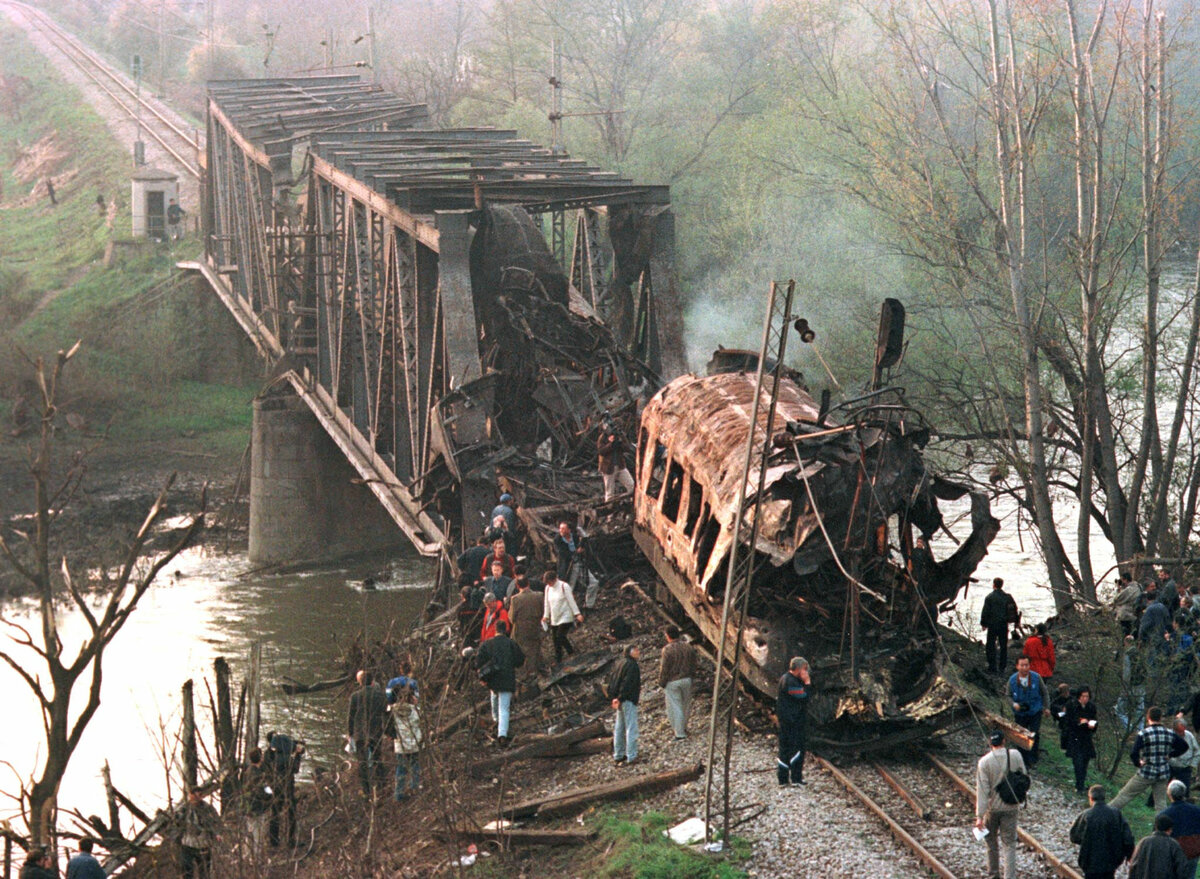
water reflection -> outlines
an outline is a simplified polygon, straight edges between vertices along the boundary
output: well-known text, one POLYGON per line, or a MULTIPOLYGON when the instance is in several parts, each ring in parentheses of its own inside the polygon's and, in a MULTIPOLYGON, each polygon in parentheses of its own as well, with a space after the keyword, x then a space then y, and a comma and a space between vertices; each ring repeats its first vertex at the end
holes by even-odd
MULTIPOLYGON (((344 723, 344 698, 336 691, 288 698, 276 686, 287 678, 305 682, 336 676, 335 660, 347 642, 362 630, 370 640, 382 637, 392 626, 401 632, 423 607, 433 573, 429 562, 416 556, 366 561, 340 569, 273 576, 254 573, 244 556, 218 555, 200 548, 181 554, 160 577, 106 653, 101 705, 80 742, 63 785, 59 803, 86 813, 105 814, 100 768, 108 760, 115 784, 144 808, 152 809, 165 801, 166 785, 162 752, 172 753, 180 719, 179 692, 184 679, 195 678, 198 722, 208 719, 208 694, 200 678, 211 673, 213 659, 223 655, 232 663, 235 701, 253 640, 263 641, 263 734, 273 728, 307 739, 315 764, 338 759, 344 723), (375 590, 363 590, 361 583, 369 575, 378 580, 375 590)), ((40 721, 36 701, 14 672, 0 668, 0 700, 7 706, 6 723, 0 725, 0 757, 27 777, 41 753, 40 721)), ((59 624, 68 657, 86 633, 86 623, 79 614, 65 613, 59 624)), ((37 630, 35 603, 17 600, 4 608, 3 618, 37 630)), ((11 775, 0 779, 0 790, 14 791, 17 786, 11 775)), ((13 815, 15 806, 5 802, 0 814, 13 815)), ((81 681, 75 698, 84 698, 81 681)))
MULTIPOLYGON (((971 583, 964 597, 960 597, 955 607, 942 615, 940 622, 981 641, 982 633, 978 624, 983 602, 990 590, 993 577, 1002 577, 1005 582, 1005 589, 1017 602, 1024 624, 1031 625, 1044 620, 1056 613, 1047 571, 1028 517, 1019 517, 1016 503, 1009 497, 993 500, 992 512, 1001 522, 1001 529, 975 573, 978 582, 971 583)), ((1055 515, 1061 540, 1068 559, 1077 560, 1076 521, 1078 506, 1074 499, 1058 497, 1055 501, 1055 515)), ((1111 546, 1094 520, 1091 524, 1092 565, 1095 576, 1101 577, 1115 562, 1111 546)), ((965 500, 953 504, 941 503, 948 528, 962 540, 970 531, 969 501, 965 500)), ((934 538, 931 548, 937 558, 944 558, 953 553, 958 546, 942 533, 934 538)), ((1108 585, 1099 590, 1102 597, 1111 594, 1108 585)), ((1111 573, 1103 579, 1110 582, 1116 575, 1111 573)))

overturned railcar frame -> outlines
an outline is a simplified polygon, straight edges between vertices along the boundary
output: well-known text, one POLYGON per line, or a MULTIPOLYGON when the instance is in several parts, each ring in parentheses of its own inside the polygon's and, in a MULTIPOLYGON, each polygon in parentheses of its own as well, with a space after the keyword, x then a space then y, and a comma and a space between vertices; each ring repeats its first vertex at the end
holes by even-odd
MULTIPOLYGON (((928 551, 927 541, 942 524, 936 500, 961 498, 967 490, 927 473, 921 451, 931 431, 895 388, 876 391, 831 419, 797 382, 783 379, 772 436, 766 436, 765 405, 754 433, 754 444, 770 443, 756 547, 758 562, 749 597, 749 618, 740 622, 741 674, 759 692, 771 696, 790 656, 806 655, 820 674, 816 714, 825 723, 844 719, 863 729, 877 722, 904 725, 931 719, 958 702, 941 676, 934 624, 938 605, 953 597, 983 557, 998 528, 983 495, 972 495, 972 533, 951 557, 936 563, 928 551)), ((638 444, 634 537, 672 596, 712 643, 720 641, 721 606, 733 528, 756 382, 752 374, 733 372, 703 377, 685 376, 665 386, 643 412, 638 444)), ((757 485, 757 472, 746 483, 757 485)))

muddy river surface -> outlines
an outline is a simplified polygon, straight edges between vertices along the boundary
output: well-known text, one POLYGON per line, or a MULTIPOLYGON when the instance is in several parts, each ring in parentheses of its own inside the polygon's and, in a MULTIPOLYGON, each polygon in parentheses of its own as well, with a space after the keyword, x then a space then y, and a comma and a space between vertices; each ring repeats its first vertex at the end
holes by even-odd
MULTIPOLYGON (((198 548, 182 554, 165 570, 106 653, 101 706, 84 735, 64 781, 60 803, 88 814, 106 814, 100 768, 108 760, 114 784, 148 811, 166 802, 165 764, 173 763, 180 718, 180 687, 187 678, 195 678, 197 721, 206 725, 208 695, 201 678, 212 680, 212 662, 222 655, 232 664, 235 696, 246 673, 251 643, 263 642, 263 734, 272 729, 292 732, 308 741, 314 761, 327 764, 342 757, 340 737, 344 731, 344 696, 337 690, 304 696, 284 696, 276 684, 287 679, 308 682, 340 675, 337 660, 347 643, 362 631, 371 639, 384 635, 390 626, 405 627, 423 608, 433 574, 429 561, 416 557, 390 558, 309 573, 274 576, 256 575, 244 555, 224 555, 198 548), (370 575, 378 580, 376 591, 364 591, 361 580, 370 575)), ((0 675, 0 701, 6 706, 0 736, 0 791, 15 791, 14 768, 27 775, 37 760, 41 740, 38 708, 25 685, 7 666, 0 675)), ((3 619, 37 629, 34 604, 17 601, 4 608, 3 619)), ((65 614, 61 626, 67 657, 86 631, 79 614, 65 614)), ((15 805, 6 798, 0 805, 0 816, 12 815, 15 805)))

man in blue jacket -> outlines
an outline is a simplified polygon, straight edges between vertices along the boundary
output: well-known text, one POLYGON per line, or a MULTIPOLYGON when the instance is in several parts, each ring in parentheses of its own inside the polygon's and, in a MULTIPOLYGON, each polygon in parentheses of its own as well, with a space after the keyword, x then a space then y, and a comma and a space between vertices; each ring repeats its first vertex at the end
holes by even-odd
POLYGON ((1049 697, 1044 681, 1038 673, 1031 671, 1029 659, 1023 656, 1017 660, 1015 673, 1008 680, 1008 691, 1013 708, 1015 721, 1033 734, 1033 742, 1031 748, 1027 751, 1020 749, 1027 768, 1031 771, 1036 764, 1038 757, 1041 724, 1043 715, 1049 715, 1049 697))
POLYGON ((779 727, 777 767, 777 777, 779 785, 804 784, 803 767, 806 749, 806 723, 811 684, 809 663, 802 657, 793 657, 789 664, 789 670, 781 677, 777 694, 776 711, 779 727))
POLYGON ((106 874, 99 862, 93 854, 94 840, 86 837, 79 841, 79 853, 72 857, 68 864, 66 875, 68 879, 106 879, 106 874))

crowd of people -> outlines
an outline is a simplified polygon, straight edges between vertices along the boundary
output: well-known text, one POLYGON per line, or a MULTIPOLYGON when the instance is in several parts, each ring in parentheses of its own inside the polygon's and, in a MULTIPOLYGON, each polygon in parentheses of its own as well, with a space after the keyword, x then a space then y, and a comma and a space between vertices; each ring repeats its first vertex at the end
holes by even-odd
MULTIPOLYGON (((1087 796, 1088 808, 1079 815, 1070 831, 1070 840, 1079 847, 1078 861, 1088 879, 1110 876, 1127 862, 1131 879, 1195 877, 1200 854, 1200 809, 1188 797, 1200 756, 1200 747, 1184 712, 1200 708, 1190 686, 1197 660, 1193 644, 1200 621, 1200 586, 1188 590, 1176 584, 1167 570, 1141 583, 1122 572, 1113 605, 1125 642, 1121 651, 1123 691, 1114 712, 1135 735, 1129 756, 1135 768, 1111 802, 1103 785, 1087 785, 1088 765, 1096 756, 1097 713, 1091 686, 1058 682, 1053 697, 1049 694, 1057 664, 1055 644, 1042 624, 1026 639, 1005 688, 1014 721, 1032 735, 1028 746, 1009 746, 1001 730, 991 733, 991 750, 979 760, 976 770, 976 827, 987 843, 988 877, 1014 877, 1017 821, 1030 774, 1036 767, 1042 745, 1042 720, 1053 717, 1059 728, 1059 746, 1073 763, 1075 790, 1087 796), (1146 796, 1157 813, 1153 833, 1135 845, 1132 832, 1121 812, 1125 805, 1146 796), (1166 705, 1146 708, 1147 694, 1166 705)), ((1020 612, 998 577, 982 609, 980 624, 987 634, 985 653, 990 671, 1004 670, 1011 625, 1019 624, 1020 612)))
MULTIPOLYGON (((1130 755, 1136 769, 1110 804, 1104 787, 1097 783, 1086 789, 1088 807, 1075 820, 1070 830, 1070 841, 1079 846, 1078 861, 1087 879, 1113 879, 1116 870, 1128 862, 1130 879, 1193 879, 1200 856, 1200 808, 1189 800, 1190 781, 1196 758, 1189 764, 1177 764, 1196 744, 1181 718, 1175 718, 1173 729, 1163 724, 1163 711, 1153 706, 1146 713, 1144 727, 1138 732, 1130 755), (1135 845, 1131 828, 1121 812, 1122 808, 1149 791, 1157 811, 1153 833, 1135 845)), ((989 879, 1016 879, 1017 821, 1029 787, 1028 777, 1033 765, 1024 760, 1028 751, 1009 746, 1002 731, 991 732, 989 752, 979 759, 976 769, 976 829, 986 842, 989 879)), ((1092 718, 1082 718, 1082 725, 1095 732, 1094 712, 1092 718)), ((1077 790, 1080 777, 1076 768, 1077 790)))

